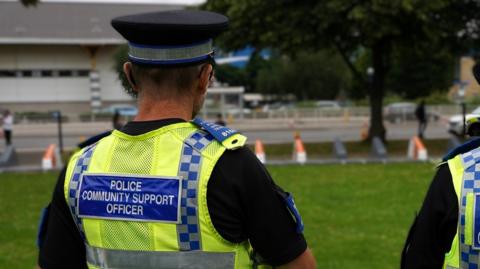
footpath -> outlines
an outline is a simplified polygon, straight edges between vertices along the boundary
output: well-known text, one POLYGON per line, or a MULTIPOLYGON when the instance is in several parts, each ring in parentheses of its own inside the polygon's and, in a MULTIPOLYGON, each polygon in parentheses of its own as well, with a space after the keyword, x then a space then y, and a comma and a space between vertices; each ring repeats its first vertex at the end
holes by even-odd
MULTIPOLYGON (((343 118, 331 117, 333 118, 306 118, 294 120, 281 118, 265 119, 239 119, 227 124, 230 128, 241 131, 264 131, 287 130, 295 129, 304 130, 347 125, 352 126, 360 126, 369 119, 365 117, 357 117, 346 120, 343 118)), ((64 135, 68 135, 91 136, 112 128, 110 122, 69 122, 62 124, 62 130, 64 135)), ((23 123, 14 125, 15 137, 29 137, 56 136, 58 131, 57 123, 23 123)))
MULTIPOLYGON (((352 141, 360 141, 362 130, 366 130, 368 118, 364 117, 353 117, 349 118, 337 117, 330 118, 318 118, 286 119, 282 118, 266 119, 251 119, 237 120, 227 125, 233 129, 238 130, 249 137, 249 143, 253 144, 258 139, 267 144, 287 144, 293 142, 293 134, 298 131, 305 143, 332 143, 336 137, 343 142, 352 141)), ((17 165, 13 167, 0 167, 0 171, 32 171, 41 169, 41 160, 44 152, 49 144, 58 144, 58 127, 56 123, 22 123, 14 125, 13 140, 17 155, 17 165)), ((71 151, 77 143, 84 139, 111 129, 111 122, 70 122, 62 124, 64 151, 71 151)), ((388 140, 407 140, 416 134, 417 122, 405 122, 407 123, 392 124, 386 123, 388 140)), ((426 136, 431 139, 443 139, 449 137, 444 123, 438 122, 429 124, 426 136)), ((330 163, 338 160, 320 159, 309 159, 307 163, 330 163)), ((285 164, 291 162, 287 160, 270 160, 269 164, 285 164)), ((346 162, 365 162, 363 158, 357 160, 349 158, 346 162)), ((4 151, 4 146, 0 138, 0 153, 4 151)), ((390 162, 396 158, 389 158, 390 162)))

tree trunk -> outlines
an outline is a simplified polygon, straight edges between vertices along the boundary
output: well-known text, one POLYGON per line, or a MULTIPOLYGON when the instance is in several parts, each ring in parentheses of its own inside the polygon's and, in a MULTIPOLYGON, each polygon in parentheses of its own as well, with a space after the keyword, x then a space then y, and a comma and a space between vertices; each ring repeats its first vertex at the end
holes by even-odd
POLYGON ((383 122, 383 108, 384 88, 386 71, 385 62, 387 56, 388 58, 388 44, 386 40, 380 40, 373 45, 372 49, 373 65, 374 71, 373 78, 369 82, 370 89, 369 90, 370 110, 371 114, 370 119, 369 140, 374 137, 378 137, 384 141, 386 137, 386 131, 383 122))

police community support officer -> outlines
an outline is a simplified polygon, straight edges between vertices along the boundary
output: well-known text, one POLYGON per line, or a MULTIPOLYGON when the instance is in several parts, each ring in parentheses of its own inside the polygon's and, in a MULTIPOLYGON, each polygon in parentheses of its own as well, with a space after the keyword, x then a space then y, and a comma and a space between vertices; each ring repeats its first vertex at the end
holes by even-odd
POLYGON ((201 108, 213 73, 212 38, 227 28, 228 20, 224 15, 201 11, 170 11, 124 16, 112 20, 112 26, 129 41, 129 62, 124 64, 124 70, 134 92, 138 94, 138 114, 134 121, 75 154, 60 177, 55 190, 46 222, 39 257, 39 265, 43 268, 136 268, 242 268, 263 267, 262 263, 287 268, 315 268, 315 261, 302 234, 303 223, 290 195, 276 186, 265 169, 245 146, 246 137, 230 129, 196 119, 191 121, 201 108))
MULTIPOLYGON (((402 255, 402 268, 414 269, 419 268, 449 268, 476 269, 480 268, 480 153, 480 139, 476 138, 453 150, 444 158, 444 162, 440 165, 428 191, 422 207, 408 235, 402 255)), ((480 71, 478 67, 474 69, 475 78, 480 82, 480 71)), ((472 125, 469 129, 471 135, 477 135, 476 127, 472 125)))

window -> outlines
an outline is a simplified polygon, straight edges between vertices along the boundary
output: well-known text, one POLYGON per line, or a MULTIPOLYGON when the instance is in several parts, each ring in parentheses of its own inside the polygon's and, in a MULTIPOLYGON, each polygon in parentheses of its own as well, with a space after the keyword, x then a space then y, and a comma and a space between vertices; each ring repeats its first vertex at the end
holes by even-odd
POLYGON ((78 72, 78 76, 83 77, 88 77, 90 72, 89 70, 79 70, 78 72))
POLYGON ((51 70, 42 70, 41 73, 41 77, 52 77, 52 75, 53 71, 51 70))
POLYGON ((0 77, 14 77, 16 76, 16 72, 12 70, 0 70, 0 77))
POLYGON ((0 70, 0 78, 7 78, 11 77, 24 78, 48 78, 55 77, 53 78, 60 77, 64 78, 75 77, 89 77, 90 70, 86 69, 46 69, 42 70, 36 69, 31 70, 0 70))
POLYGON ((68 77, 72 76, 72 71, 70 70, 60 70, 59 72, 58 70, 59 76, 60 77, 68 77))

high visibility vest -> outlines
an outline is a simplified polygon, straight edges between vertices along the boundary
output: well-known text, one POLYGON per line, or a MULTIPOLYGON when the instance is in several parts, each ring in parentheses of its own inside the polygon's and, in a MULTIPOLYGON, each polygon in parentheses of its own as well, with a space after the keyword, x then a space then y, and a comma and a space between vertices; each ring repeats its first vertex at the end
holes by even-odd
POLYGON ((207 187, 210 176, 216 163, 225 150, 233 150, 244 145, 247 138, 241 135, 222 132, 229 137, 221 142, 210 133, 200 129, 191 122, 173 124, 138 136, 131 136, 116 130, 110 135, 74 155, 68 165, 64 187, 65 197, 86 247, 87 264, 89 268, 252 268, 252 262, 249 256, 250 244, 246 241, 238 244, 227 241, 217 231, 213 225, 207 206, 207 187))
POLYGON ((462 153, 447 161, 452 176, 453 184, 458 199, 459 217, 457 228, 457 232, 452 243, 450 251, 446 254, 443 268, 450 269, 456 268, 469 269, 480 269, 480 259, 480 148, 476 148, 465 153, 462 153))

